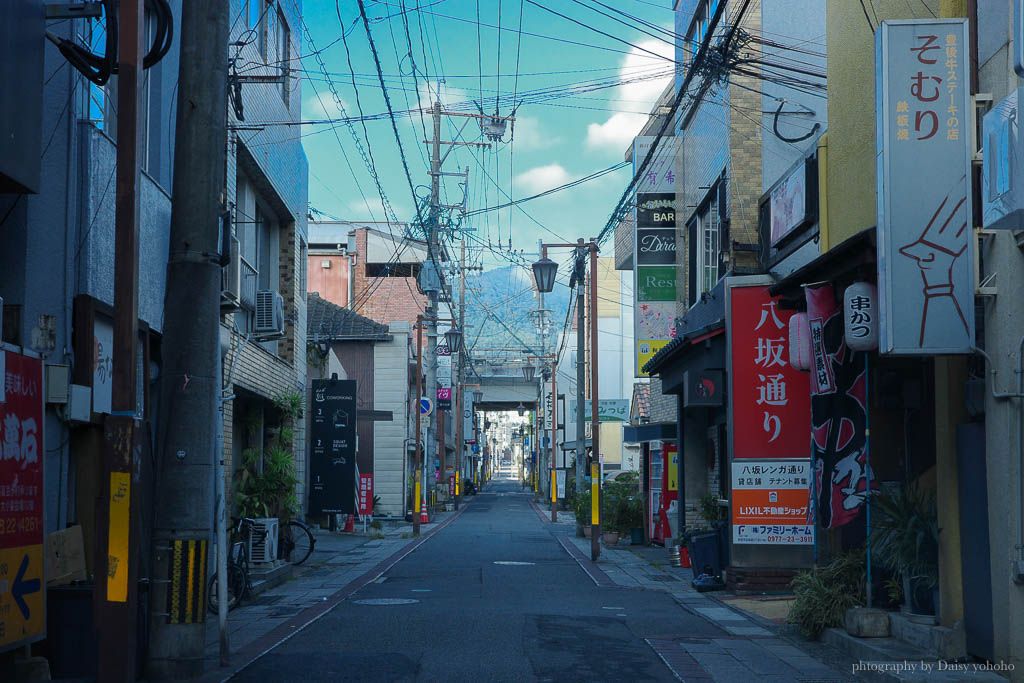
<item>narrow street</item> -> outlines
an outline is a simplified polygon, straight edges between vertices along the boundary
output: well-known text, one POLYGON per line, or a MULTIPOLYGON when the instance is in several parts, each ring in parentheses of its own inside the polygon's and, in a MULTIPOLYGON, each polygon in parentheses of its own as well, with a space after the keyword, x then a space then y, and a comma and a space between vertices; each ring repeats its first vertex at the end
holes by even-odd
MULTIPOLYGON (((518 482, 499 479, 468 503, 459 517, 377 580, 362 588, 329 613, 243 670, 234 680, 249 681, 294 680, 312 681, 343 680, 560 680, 677 680, 647 639, 661 642, 683 638, 697 644, 732 638, 742 647, 750 642, 677 605, 668 592, 597 586, 556 539, 567 527, 545 524, 530 504, 530 494, 521 492, 518 482)), ((686 679, 751 680, 752 672, 740 665, 713 673, 693 668, 686 679)), ((763 670, 760 680, 792 680, 794 671, 775 659, 775 671, 763 670)))

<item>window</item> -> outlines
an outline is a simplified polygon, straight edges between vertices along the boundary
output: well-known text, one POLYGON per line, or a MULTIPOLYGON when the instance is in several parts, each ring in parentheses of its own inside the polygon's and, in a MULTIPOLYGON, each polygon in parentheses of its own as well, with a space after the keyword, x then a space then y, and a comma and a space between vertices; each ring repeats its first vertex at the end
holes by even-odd
POLYGON ((241 281, 240 286, 240 304, 242 309, 237 315, 236 321, 240 330, 246 332, 252 329, 257 292, 261 290, 279 291, 279 227, 271 212, 267 210, 249 182, 241 174, 238 178, 235 214, 235 231, 239 241, 241 281))
POLYGON ((694 305, 703 294, 712 290, 726 273, 726 264, 722 248, 728 248, 728 222, 725 218, 727 197, 725 193, 726 185, 724 179, 715 184, 687 225, 688 237, 689 290, 688 301, 690 306, 694 305))

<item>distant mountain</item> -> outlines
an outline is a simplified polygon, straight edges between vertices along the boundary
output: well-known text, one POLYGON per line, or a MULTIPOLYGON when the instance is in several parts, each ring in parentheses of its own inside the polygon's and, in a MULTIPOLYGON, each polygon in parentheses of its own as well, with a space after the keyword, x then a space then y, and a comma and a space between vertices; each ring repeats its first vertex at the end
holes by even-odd
MULTIPOLYGON (((533 287, 533 274, 522 267, 512 265, 472 275, 467 278, 466 339, 474 356, 481 357, 514 358, 522 356, 524 344, 540 353, 539 342, 533 316, 538 307, 537 294, 533 287)), ((549 347, 553 344, 564 322, 569 298, 567 288, 559 284, 551 294, 545 295, 544 306, 550 310, 551 333, 548 338, 549 347)), ((453 299, 457 301, 458 292, 457 283, 453 288, 453 299)))

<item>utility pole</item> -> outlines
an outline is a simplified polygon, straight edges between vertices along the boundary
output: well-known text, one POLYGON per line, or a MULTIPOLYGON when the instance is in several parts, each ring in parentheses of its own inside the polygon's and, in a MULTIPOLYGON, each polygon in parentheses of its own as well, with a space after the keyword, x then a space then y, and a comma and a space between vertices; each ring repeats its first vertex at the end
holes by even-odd
MULTIPOLYGON (((458 484, 461 474, 462 454, 464 446, 464 435, 463 431, 464 419, 463 415, 464 405, 464 394, 462 369, 463 365, 463 355, 466 349, 464 336, 463 345, 460 349, 456 363, 456 379, 455 384, 457 393, 456 400, 457 409, 456 416, 456 446, 455 459, 456 485, 454 503, 454 510, 459 510, 461 494, 461 490, 458 484)), ((459 306, 458 321, 459 329, 465 336, 465 287, 466 267, 465 260, 466 256, 465 239, 463 238, 460 244, 459 306)))
MULTIPOLYGON (((430 206, 427 230, 427 267, 433 269, 437 279, 437 287, 428 290, 428 308, 425 316, 427 322, 426 367, 426 390, 430 399, 436 403, 437 397, 437 327, 436 318, 439 312, 439 293, 442 286, 438 255, 438 226, 440 215, 440 182, 441 164, 440 149, 441 117, 441 103, 436 99, 433 109, 433 138, 431 142, 431 185, 430 206)), ((440 431, 444 426, 440 410, 435 406, 434 420, 428 419, 425 443, 426 464, 423 468, 422 495, 427 499, 427 486, 431 478, 427 476, 427 472, 432 471, 439 443, 433 425, 440 431)))
POLYGON ((576 376, 577 386, 576 435, 576 488, 578 496, 584 494, 586 489, 587 460, 586 456, 585 439, 584 409, 586 396, 586 363, 585 330, 585 276, 583 241, 581 237, 578 241, 579 246, 576 251, 575 272, 575 281, 577 288, 577 299, 576 303, 577 315, 576 335, 577 349, 576 376))
MULTIPOLYGON (((219 332, 219 302, 222 274, 219 258, 219 218, 222 213, 226 147, 228 4, 223 2, 200 3, 186 2, 182 8, 180 57, 169 256, 167 271, 157 445, 158 488, 155 495, 153 542, 153 579, 150 591, 150 641, 147 677, 154 679, 197 677, 202 673, 204 656, 207 568, 215 502, 214 494, 216 427, 222 378, 219 332)), ((127 656, 122 643, 121 657, 127 656)))
POLYGON ((597 482, 595 487, 599 516, 598 523, 592 529, 591 560, 596 562, 600 554, 599 537, 603 523, 604 510, 603 505, 603 493, 602 468, 598 466, 601 458, 600 443, 598 370, 598 283, 597 261, 598 246, 595 240, 590 240, 590 333, 591 407, 592 427, 591 472, 597 482))
POLYGON ((138 608, 138 565, 141 497, 145 489, 133 474, 137 474, 135 454, 141 435, 137 408, 138 294, 140 214, 139 187, 141 176, 139 162, 140 150, 139 103, 142 81, 143 0, 126 0, 121 4, 118 34, 118 77, 117 154, 115 204, 115 247, 112 394, 111 413, 105 420, 102 468, 101 499, 96 507, 96 558, 108 558, 101 571, 97 571, 94 592, 94 612, 98 635, 98 679, 106 681, 134 681, 136 676, 136 627, 138 608))

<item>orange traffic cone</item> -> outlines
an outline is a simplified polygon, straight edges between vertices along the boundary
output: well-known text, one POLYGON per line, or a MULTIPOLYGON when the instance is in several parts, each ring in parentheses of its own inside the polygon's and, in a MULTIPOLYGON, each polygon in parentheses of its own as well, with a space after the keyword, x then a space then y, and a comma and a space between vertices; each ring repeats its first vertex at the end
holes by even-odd
POLYGON ((688 551, 688 548, 684 546, 681 550, 680 555, 680 567, 687 568, 691 567, 691 563, 688 551))
POLYGON ((428 513, 425 500, 421 502, 420 524, 429 523, 428 513))
POLYGON ((350 514, 346 516, 346 522, 343 531, 346 532, 355 532, 354 521, 354 515, 350 514))

